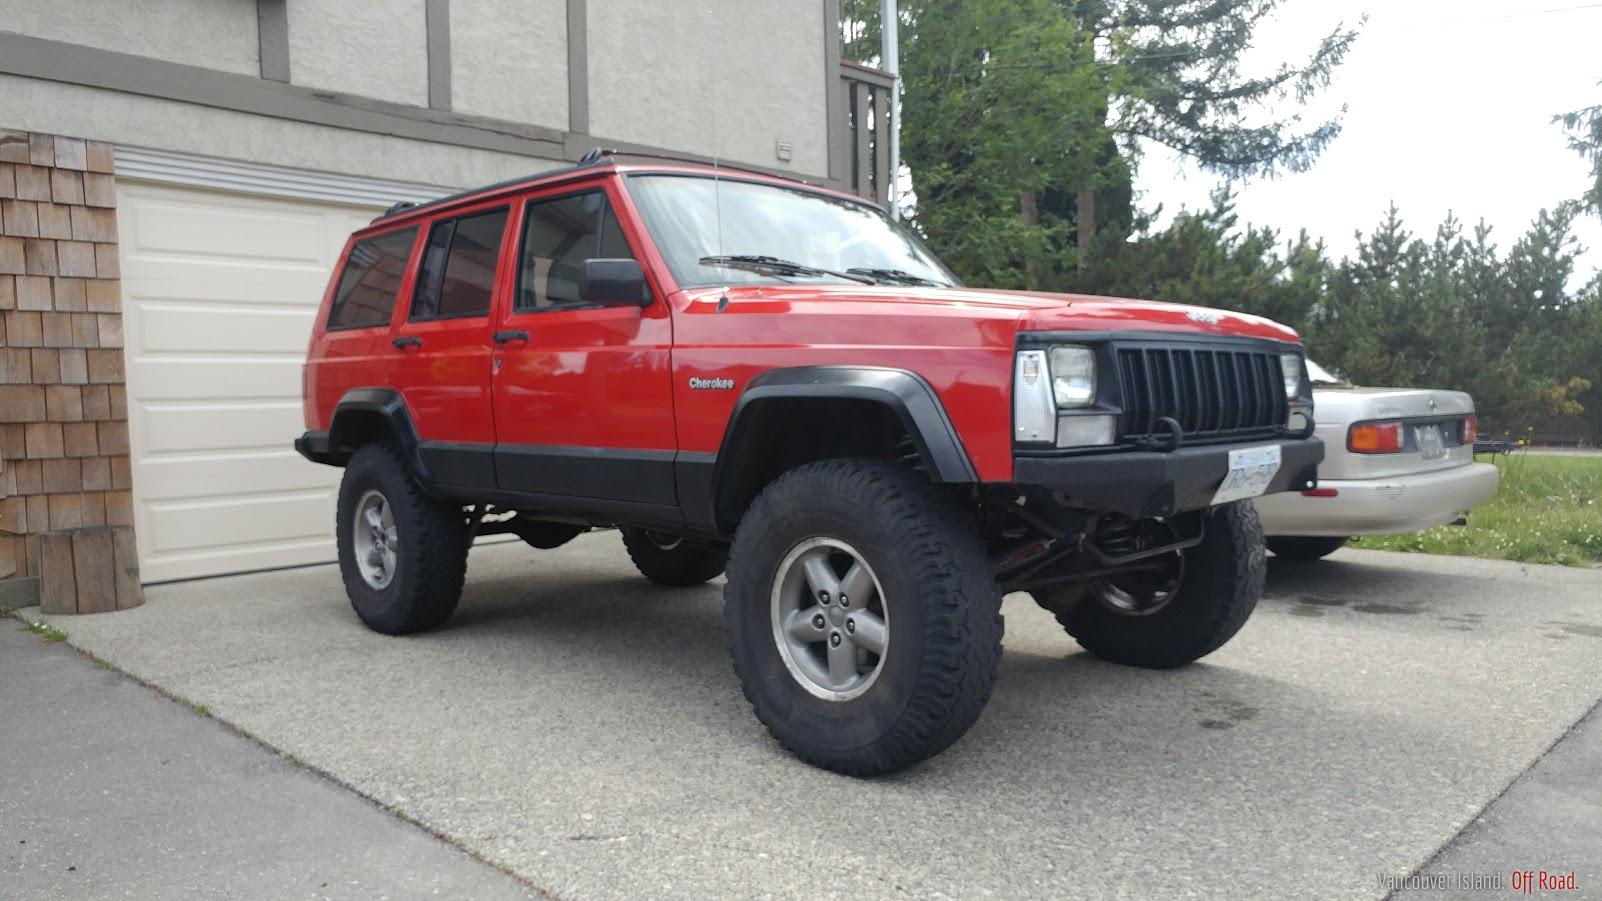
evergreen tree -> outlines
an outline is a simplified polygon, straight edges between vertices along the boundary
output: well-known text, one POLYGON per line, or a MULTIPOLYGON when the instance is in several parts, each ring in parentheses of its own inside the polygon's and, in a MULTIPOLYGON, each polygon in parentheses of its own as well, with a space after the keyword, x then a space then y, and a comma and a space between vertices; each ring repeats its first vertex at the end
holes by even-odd
MULTIPOLYGON (((1325 87, 1355 38, 1355 31, 1337 27, 1316 46, 1305 63, 1283 65, 1264 75, 1244 74, 1240 61, 1256 26, 1281 0, 904 0, 901 5, 902 147, 918 198, 917 225, 958 274, 976 284, 1053 289, 1069 282, 1082 248, 1094 247, 1098 226, 1128 231, 1133 219, 1130 189, 1142 140, 1171 147, 1207 170, 1239 177, 1305 168, 1340 130, 1337 120, 1304 126, 1295 115, 1258 121, 1277 100, 1305 101, 1325 87)), ((847 53, 867 62, 877 61, 877 15, 870 0, 846 0, 847 53)))
POLYGON ((1580 198, 1586 209, 1602 215, 1602 105, 1597 105, 1554 117, 1555 122, 1562 125, 1567 133, 1569 146, 1583 157, 1591 166, 1592 182, 1580 198))

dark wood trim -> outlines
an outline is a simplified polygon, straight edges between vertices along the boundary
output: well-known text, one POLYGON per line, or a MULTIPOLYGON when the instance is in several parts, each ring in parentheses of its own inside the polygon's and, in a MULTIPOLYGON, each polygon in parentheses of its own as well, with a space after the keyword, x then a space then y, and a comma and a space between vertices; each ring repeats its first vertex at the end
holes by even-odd
POLYGON ((848 128, 846 120, 845 87, 841 74, 841 46, 839 0, 823 0, 825 98, 827 141, 827 177, 836 184, 848 181, 848 128))
POLYGON ((859 81, 864 81, 887 89, 893 87, 895 82, 895 76, 885 70, 848 60, 842 60, 839 65, 845 70, 841 74, 846 78, 859 81))
POLYGON ((285 83, 290 82, 290 65, 287 0, 257 0, 259 59, 259 71, 262 79, 285 83))
POLYGON ((590 130, 589 107, 587 0, 567 0, 566 7, 567 43, 567 65, 569 132, 578 135, 588 135, 590 130))
POLYGON ((0 31, 0 73, 116 91, 343 129, 556 160, 563 159, 563 134, 553 129, 309 88, 249 76, 0 31))
MULTIPOLYGON (((598 147, 672 155, 682 159, 711 163, 707 156, 568 131, 300 86, 272 80, 0 31, 0 73, 120 92, 329 127, 551 160, 576 162, 587 152, 598 147)), ((740 168, 844 189, 846 181, 834 175, 781 169, 740 162, 740 168)), ((587 61, 583 70, 582 121, 575 123, 588 130, 587 61)), ((827 140, 846 139, 842 119, 832 117, 827 140)), ((836 68, 827 73, 843 99, 845 86, 836 68)))
POLYGON ((449 111, 452 107, 452 78, 450 16, 450 0, 426 0, 426 34, 429 108, 449 111))

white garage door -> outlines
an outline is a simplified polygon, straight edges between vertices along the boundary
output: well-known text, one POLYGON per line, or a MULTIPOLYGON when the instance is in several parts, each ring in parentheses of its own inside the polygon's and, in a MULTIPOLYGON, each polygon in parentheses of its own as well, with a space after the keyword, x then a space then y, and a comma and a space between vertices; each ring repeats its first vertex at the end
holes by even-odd
POLYGON ((303 431, 300 373, 311 324, 331 269, 348 234, 374 217, 375 209, 314 201, 278 200, 225 191, 119 181, 118 200, 135 523, 143 579, 160 581, 333 560, 332 521, 338 470, 309 463, 293 452, 291 441, 303 431))

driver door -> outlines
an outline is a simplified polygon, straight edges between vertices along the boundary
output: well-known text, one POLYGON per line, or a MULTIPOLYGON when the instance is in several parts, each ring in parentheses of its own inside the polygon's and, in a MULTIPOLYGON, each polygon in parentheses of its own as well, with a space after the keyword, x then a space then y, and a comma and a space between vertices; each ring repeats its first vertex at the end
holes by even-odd
POLYGON ((501 305, 494 331, 492 390, 497 439, 496 472, 500 489, 522 493, 648 506, 667 516, 676 506, 673 467, 676 444, 670 379, 671 317, 660 291, 653 286, 649 306, 589 304, 579 296, 580 278, 586 259, 640 257, 616 214, 612 188, 606 181, 575 186, 570 184, 524 199, 518 212, 512 302, 501 305))

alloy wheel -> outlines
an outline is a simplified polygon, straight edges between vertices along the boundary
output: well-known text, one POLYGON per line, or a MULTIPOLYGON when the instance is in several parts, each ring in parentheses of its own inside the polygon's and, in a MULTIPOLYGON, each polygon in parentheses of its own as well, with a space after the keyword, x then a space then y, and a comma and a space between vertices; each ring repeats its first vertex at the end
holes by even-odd
POLYGON ((889 644, 888 606, 875 572, 859 552, 843 540, 817 536, 798 543, 782 560, 774 577, 771 600, 772 634, 790 675, 810 694, 828 700, 847 701, 869 690, 883 668, 889 644))

